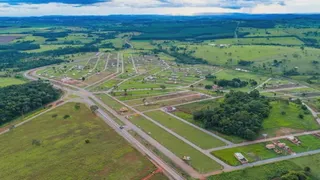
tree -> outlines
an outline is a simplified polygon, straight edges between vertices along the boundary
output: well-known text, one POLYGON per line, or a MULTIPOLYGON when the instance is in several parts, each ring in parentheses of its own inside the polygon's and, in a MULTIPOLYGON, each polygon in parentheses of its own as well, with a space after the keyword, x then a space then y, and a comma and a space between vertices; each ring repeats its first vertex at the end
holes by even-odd
POLYGON ((94 113, 100 108, 96 105, 92 105, 91 107, 90 105, 90 110, 94 113))
POLYGON ((164 85, 160 85, 160 88, 163 90, 167 89, 166 88, 166 86, 164 85))
POLYGON ((80 103, 76 103, 74 107, 75 107, 76 110, 79 110, 80 108, 80 103))
POLYGON ((82 77, 82 81, 85 81, 86 78, 84 77, 82 77))
POLYGON ((190 85, 190 87, 192 90, 193 92, 194 88, 194 85, 190 85))
POLYGON ((205 89, 210 90, 212 89, 212 85, 205 85, 205 89))

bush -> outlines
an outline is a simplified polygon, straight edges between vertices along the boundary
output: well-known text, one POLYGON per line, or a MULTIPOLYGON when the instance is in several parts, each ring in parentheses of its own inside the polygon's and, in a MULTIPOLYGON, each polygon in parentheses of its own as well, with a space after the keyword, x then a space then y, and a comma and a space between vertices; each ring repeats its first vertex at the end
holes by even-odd
POLYGON ((66 119, 70 118, 70 115, 66 115, 62 118, 66 119))

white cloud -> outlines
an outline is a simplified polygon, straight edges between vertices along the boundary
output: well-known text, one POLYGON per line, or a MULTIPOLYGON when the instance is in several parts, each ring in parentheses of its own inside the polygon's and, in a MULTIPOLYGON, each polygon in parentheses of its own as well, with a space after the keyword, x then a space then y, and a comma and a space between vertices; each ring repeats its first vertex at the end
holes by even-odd
POLYGON ((150 0, 112 0, 111 2, 107 2, 84 6, 77 6, 69 4, 54 3, 42 4, 28 4, 10 5, 6 3, 0 3, 0 16, 30 16, 53 15, 99 15, 122 14, 153 14, 176 15, 189 15, 205 13, 232 13, 236 12, 241 13, 320 13, 320 0, 284 0, 284 5, 280 5, 281 0, 271 0, 265 1, 261 0, 257 1, 235 0, 230 0, 228 4, 226 0, 172 0, 168 1, 150 0), (226 7, 239 6, 240 5, 244 7, 239 9, 226 8, 226 7))

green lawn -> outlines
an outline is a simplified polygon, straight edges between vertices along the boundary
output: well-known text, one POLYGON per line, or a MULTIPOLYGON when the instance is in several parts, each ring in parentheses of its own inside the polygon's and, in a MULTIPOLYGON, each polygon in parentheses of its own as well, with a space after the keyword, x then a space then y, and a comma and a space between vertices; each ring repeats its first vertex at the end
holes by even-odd
POLYGON ((75 103, 68 103, 35 119, 30 122, 7 133, 0 136, 0 153, 1 167, 0 175, 2 180, 23 179, 107 179, 112 179, 116 180, 121 179, 141 179, 149 174, 156 169, 150 161, 131 146, 120 136, 95 115, 85 106, 81 105, 79 110, 74 109, 75 103), (64 115, 70 115, 70 118, 64 119, 64 115), (91 142, 87 144, 84 142, 87 138, 91 142), (58 114, 56 118, 51 116, 58 114))
POLYGON ((146 132, 150 134, 151 138, 152 137, 179 157, 181 158, 184 156, 190 156, 191 158, 190 165, 199 171, 199 172, 204 173, 212 171, 221 169, 222 167, 216 162, 192 147, 177 138, 148 120, 142 117, 143 116, 132 116, 130 117, 130 121, 142 129, 146 132))
POLYGON ((8 78, 0 77, 0 88, 3 87, 9 86, 12 85, 24 84, 25 82, 25 81, 20 79, 14 78, 8 78))
POLYGON ((203 149, 208 149, 216 147, 224 146, 226 144, 225 143, 189 125, 161 111, 152 111, 154 112, 144 113, 154 120, 158 121, 161 124, 165 126, 191 142, 196 145, 203 149))
POLYGON ((272 107, 269 117, 264 120, 263 123, 263 129, 261 133, 261 134, 266 133, 270 136, 274 136, 279 135, 281 128, 288 128, 292 130, 292 131, 305 130, 314 130, 319 129, 319 126, 311 114, 312 113, 307 114, 304 114, 304 113, 300 106, 290 102, 289 105, 282 101, 272 101, 270 103, 272 107), (304 119, 298 118, 299 114, 303 114, 304 115, 304 119), (285 116, 281 114, 282 111, 286 112, 285 116))

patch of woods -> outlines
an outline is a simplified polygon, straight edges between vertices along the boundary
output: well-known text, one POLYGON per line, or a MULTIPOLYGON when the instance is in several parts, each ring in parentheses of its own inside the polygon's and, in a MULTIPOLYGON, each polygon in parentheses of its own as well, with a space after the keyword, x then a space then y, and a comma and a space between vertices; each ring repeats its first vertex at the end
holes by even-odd
POLYGON ((210 108, 199 111, 193 112, 193 119, 199 122, 207 129, 215 130, 221 133, 229 135, 233 135, 241 137, 245 139, 252 140, 256 138, 259 132, 262 128, 263 119, 267 118, 269 115, 271 107, 269 104, 269 100, 265 97, 260 95, 259 90, 254 90, 249 93, 243 92, 238 92, 232 91, 226 95, 224 100, 218 107, 211 109, 210 108))
POLYGON ((54 101, 59 98, 61 93, 60 90, 54 89, 52 85, 44 81, 41 80, 32 82, 20 85, 16 85, 0 88, 0 125, 11 121, 20 116, 24 116, 25 114, 45 106, 45 105, 54 101))
POLYGON ((99 50, 100 49, 92 45, 84 45, 86 46, 76 47, 71 47, 71 46, 54 50, 44 51, 46 52, 34 53, 27 53, 21 52, 14 50, 4 51, 0 51, 0 69, 14 68, 14 71, 21 71, 35 68, 53 64, 57 64, 65 61, 61 60, 59 56, 60 56, 79 53, 94 52, 98 52, 99 50))
MULTIPOLYGON (((224 87, 224 88, 228 87, 235 88, 241 88, 245 87, 249 85, 253 87, 258 85, 258 82, 252 79, 249 79, 249 81, 245 81, 240 79, 241 78, 234 78, 230 80, 224 79, 216 79, 218 78, 214 75, 208 74, 210 75, 205 76, 207 80, 214 82, 212 83, 219 86, 220 87, 224 87)), ((205 88, 209 90, 212 89, 212 85, 206 85, 205 88)))
POLYGON ((23 41, 25 42, 21 42, 10 44, 4 45, 0 45, 0 50, 13 50, 20 51, 31 50, 40 49, 40 45, 38 44, 34 44, 33 42, 35 41, 23 41))

